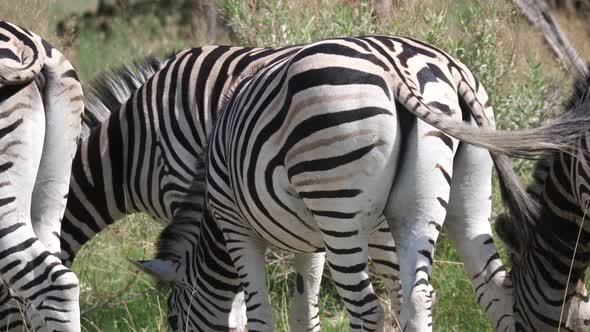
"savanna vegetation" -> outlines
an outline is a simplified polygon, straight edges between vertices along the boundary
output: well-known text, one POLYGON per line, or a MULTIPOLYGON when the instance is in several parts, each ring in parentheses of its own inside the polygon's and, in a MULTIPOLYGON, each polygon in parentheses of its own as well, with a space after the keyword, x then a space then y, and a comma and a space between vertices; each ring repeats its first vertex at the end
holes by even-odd
MULTIPOLYGON (((279 46, 309 42, 329 37, 374 34, 391 34, 415 37, 437 46, 464 62, 482 81, 491 97, 500 128, 515 128, 535 125, 560 111, 563 100, 569 95, 571 79, 563 66, 556 62, 543 43, 540 35, 532 29, 509 0, 393 0, 391 15, 387 17, 376 17, 371 0, 218 0, 216 43, 256 46, 279 46)), ((172 51, 213 42, 206 32, 204 9, 185 6, 201 1, 160 1, 138 0, 101 1, 102 8, 94 1, 64 0, 22 0, 0 2, 0 18, 22 25, 44 36, 65 50, 85 83, 105 68, 124 64, 149 54, 164 55, 172 51)), ((115 225, 84 247, 73 267, 82 282, 82 321, 84 331, 166 331, 166 295, 146 276, 136 271, 127 260, 151 257, 154 247, 154 240, 163 225, 143 215, 133 215, 115 225)), ((491 326, 476 303, 472 287, 456 252, 447 242, 444 233, 439 238, 432 281, 437 291, 437 303, 435 307, 435 331, 491 331, 491 326)), ((290 254, 269 250, 267 273, 278 330, 288 331, 288 310, 294 283, 290 254)), ((346 313, 327 274, 323 281, 320 304, 324 331, 344 331, 348 329, 346 313)), ((590 54, 588 39, 588 21, 572 12, 564 14, 557 14, 566 34, 582 54, 590 54)), ((531 162, 514 161, 515 165, 524 182, 528 181, 531 162)), ((500 201, 496 196, 494 214, 500 213, 500 201)))

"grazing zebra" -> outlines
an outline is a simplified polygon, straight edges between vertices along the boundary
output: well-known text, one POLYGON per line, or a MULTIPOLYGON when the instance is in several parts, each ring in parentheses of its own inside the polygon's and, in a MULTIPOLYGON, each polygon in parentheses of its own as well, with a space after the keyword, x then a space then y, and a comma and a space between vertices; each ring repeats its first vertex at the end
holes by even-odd
MULTIPOLYGON (((367 275, 367 239, 383 215, 387 216, 398 247, 404 295, 401 316, 403 329, 429 329, 432 324, 430 275, 435 241, 445 219, 451 240, 457 245, 476 287, 478 301, 498 330, 512 330, 511 292, 509 281, 493 244, 489 222, 491 210, 491 159, 485 150, 462 144, 442 132, 496 151, 525 156, 565 146, 577 132, 561 136, 562 142, 545 142, 546 134, 559 131, 570 119, 540 129, 515 133, 495 133, 492 111, 485 90, 465 67, 438 49, 412 39, 392 37, 365 37, 330 40, 307 45, 292 55, 268 65, 253 76, 243 79, 220 116, 210 139, 207 169, 207 211, 200 226, 216 223, 223 232, 229 255, 226 260, 233 264, 245 290, 249 331, 273 330, 273 320, 264 279, 264 250, 268 244, 290 251, 312 253, 325 249, 333 278, 349 313, 351 327, 355 330, 381 329, 382 311, 367 275), (461 123, 470 118, 488 131, 461 123), (426 121, 416 121, 407 111, 426 121)), ((174 231, 180 224, 173 223, 162 237, 157 260, 140 262, 144 269, 175 286, 168 303, 175 330, 198 330, 203 326, 201 313, 211 309, 207 289, 197 272, 199 259, 206 256, 198 248, 194 230, 191 240, 178 241, 181 231, 174 231)), ((521 199, 524 194, 506 159, 494 153, 494 161, 502 179, 504 193, 511 201, 521 199)))
MULTIPOLYGON (((184 51, 165 61, 150 58, 112 73, 105 74, 95 82, 89 94, 85 119, 84 139, 73 162, 69 196, 61 233, 62 260, 69 266, 79 248, 95 234, 129 213, 145 212, 157 219, 168 221, 188 213, 198 220, 203 198, 203 185, 191 187, 192 183, 202 178, 204 172, 193 169, 194 162, 203 151, 224 94, 244 72, 251 72, 273 60, 290 54, 296 47, 277 49, 261 49, 223 46, 199 48, 184 51)), ((323 254, 298 254, 295 260, 298 285, 291 316, 293 330, 319 328, 318 293, 323 264, 323 254)), ((397 265, 391 263, 395 258, 395 248, 386 224, 371 238, 371 256, 375 263, 377 274, 384 277, 385 285, 392 295, 394 306, 399 288, 397 265)), ((240 310, 233 310, 228 326, 237 327, 240 310)), ((16 315, 2 317, 2 322, 23 323, 16 315)), ((228 318, 218 318, 219 324, 228 325, 228 318)), ((9 298, 6 293, 4 297, 6 302, 9 298)), ((233 291, 237 292, 239 283, 233 291)))
MULTIPOLYGON (((25 301, 27 314, 32 322, 34 330, 46 328, 51 331, 80 331, 78 278, 59 259, 60 244, 59 239, 61 219, 65 208, 69 185, 71 165, 80 131, 83 106, 83 98, 81 85, 72 66, 61 53, 40 37, 29 31, 4 21, 0 21, 0 236, 0 277, 12 294, 25 301)), ((2 315, 18 312, 17 306, 3 309, 2 315)))
MULTIPOLYGON (((590 264, 590 224, 587 220, 590 194, 590 158, 588 157, 590 137, 590 130, 585 136, 579 139, 577 151, 573 154, 567 153, 556 153, 548 155, 537 163, 533 175, 534 180, 527 190, 531 201, 527 206, 514 206, 515 210, 529 208, 528 219, 510 214, 500 215, 496 221, 497 233, 509 248, 512 264, 511 274, 514 284, 514 308, 516 329, 523 331, 588 331, 590 324, 590 305, 584 282, 586 270, 590 264)), ((590 102, 588 95, 590 84, 590 76, 577 81, 575 91, 567 105, 567 114, 574 112, 590 112, 590 102)))

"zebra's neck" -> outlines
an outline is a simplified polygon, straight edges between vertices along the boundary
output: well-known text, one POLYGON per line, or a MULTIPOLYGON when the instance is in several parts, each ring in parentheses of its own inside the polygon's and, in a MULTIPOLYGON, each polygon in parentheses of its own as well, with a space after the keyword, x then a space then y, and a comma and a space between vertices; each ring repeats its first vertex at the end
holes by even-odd
POLYGON ((62 234, 61 238, 62 258, 66 262, 70 263, 79 248, 97 233, 132 211, 128 210, 125 175, 123 171, 125 169, 124 142, 121 134, 121 123, 118 116, 112 116, 97 126, 89 137, 80 143, 73 163, 70 187, 66 209, 62 223, 62 234))

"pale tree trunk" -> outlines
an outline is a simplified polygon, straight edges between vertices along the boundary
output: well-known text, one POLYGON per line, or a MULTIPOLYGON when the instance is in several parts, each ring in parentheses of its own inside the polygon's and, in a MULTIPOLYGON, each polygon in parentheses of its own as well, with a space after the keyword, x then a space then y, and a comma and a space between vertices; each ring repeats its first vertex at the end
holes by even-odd
POLYGON ((217 38, 217 9, 215 0, 204 0, 203 7, 206 20, 207 34, 207 41, 210 43, 215 43, 217 38))
POLYGON ((374 13, 376 18, 379 23, 388 23, 390 20, 392 12, 392 0, 375 0, 373 1, 374 9, 374 13))
POLYGON ((186 0, 184 7, 188 8, 192 11, 191 26, 191 32, 194 39, 200 43, 212 44, 216 43, 218 30, 217 25, 217 9, 216 0, 186 0), (201 29, 207 29, 203 40, 201 29), (203 18, 205 23, 203 25, 203 18))
POLYGON ((561 31, 557 23, 549 12, 547 5, 543 0, 515 0, 516 3, 528 19, 532 25, 543 32, 544 37, 548 44, 559 60, 566 64, 569 68, 575 70, 578 75, 588 76, 588 70, 584 60, 580 58, 577 51, 569 42, 565 35, 561 31))

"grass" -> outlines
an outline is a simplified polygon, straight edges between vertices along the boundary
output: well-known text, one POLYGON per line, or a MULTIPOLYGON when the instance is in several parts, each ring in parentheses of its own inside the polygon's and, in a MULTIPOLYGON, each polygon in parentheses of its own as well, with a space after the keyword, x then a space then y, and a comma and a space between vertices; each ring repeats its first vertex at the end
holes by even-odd
MULTIPOLYGON (((438 46, 464 62, 482 81, 492 99, 500 128, 517 128, 537 124, 555 113, 568 93, 570 82, 544 46, 540 36, 516 15, 516 11, 509 1, 489 0, 483 5, 474 0, 426 0, 396 1, 392 17, 384 24, 377 24, 372 16, 370 0, 303 0, 296 2, 284 0, 219 0, 221 14, 233 31, 234 42, 242 45, 278 46, 308 42, 325 38, 379 33, 405 35, 421 39, 438 46)), ((162 226, 142 215, 133 215, 105 231, 83 248, 73 267, 80 277, 82 284, 83 331, 163 331, 166 325, 166 296, 156 289, 153 282, 138 272, 127 262, 126 258, 140 259, 152 256, 153 242, 162 226)), ((147 13, 140 15, 114 15, 106 32, 91 21, 77 25, 76 40, 69 44, 55 35, 52 26, 69 13, 68 9, 85 10, 93 7, 73 0, 23 0, 18 7, 8 1, 0 2, 0 17, 30 28, 65 48, 84 81, 107 67, 122 64, 151 53, 160 54, 196 45, 199 38, 190 34, 175 15, 165 16, 147 13)), ((435 331, 491 331, 491 326, 475 302, 473 289, 456 252, 442 233, 437 244, 432 282, 437 291, 437 303, 435 307, 435 331)), ((278 331, 288 330, 288 314, 294 282, 290 255, 283 252, 269 252, 267 274, 278 331)), ((348 331, 346 312, 330 279, 327 275, 322 282, 320 301, 323 331, 348 331)), ((559 20, 567 34, 584 55, 590 54, 590 47, 586 45, 587 32, 579 20, 560 16, 559 20)), ((515 162, 515 167, 523 179, 527 179, 532 164, 525 162, 515 162)), ((494 198, 494 215, 500 212, 499 198, 494 198)))
POLYGON ((144 215, 139 214, 130 216, 120 223, 114 226, 84 247, 74 263, 73 268, 77 273, 81 281, 82 325, 88 331, 144 331, 163 330, 166 323, 166 296, 157 290, 149 277, 136 271, 128 262, 127 258, 151 257, 154 247, 154 240, 158 235, 161 225, 144 215))

